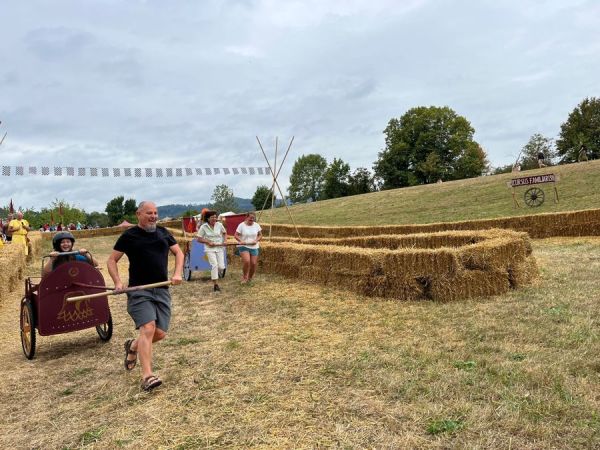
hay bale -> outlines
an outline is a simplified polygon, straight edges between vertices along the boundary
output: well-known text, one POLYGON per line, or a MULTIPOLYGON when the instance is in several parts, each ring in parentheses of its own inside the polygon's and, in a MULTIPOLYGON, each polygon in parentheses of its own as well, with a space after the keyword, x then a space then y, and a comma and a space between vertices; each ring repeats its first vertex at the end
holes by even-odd
MULTIPOLYGON (((374 236, 299 239, 287 237, 279 237, 262 243, 259 271, 276 274, 289 278, 337 288, 352 290, 366 296, 376 296, 404 300, 432 299, 446 301, 479 296, 500 294, 512 287, 520 287, 533 281, 537 275, 537 267, 531 253, 531 241, 526 233, 501 229, 474 230, 462 230, 404 235, 385 234, 374 236)), ((240 258, 234 256, 235 247, 227 247, 228 263, 234 267, 240 265, 240 258)), ((193 238, 177 237, 178 242, 185 252, 193 238)))
POLYGON ((5 244, 0 250, 0 299, 3 298, 18 287, 19 283, 22 279, 26 261, 26 257, 24 249, 22 245, 5 244))
POLYGON ((509 280, 511 287, 515 289, 532 284, 534 282, 539 278, 539 270, 535 258, 531 256, 524 260, 515 263, 508 268, 509 280))
POLYGON ((510 289, 510 285, 508 272, 501 271, 466 270, 452 277, 448 278, 444 277, 433 277, 428 291, 429 296, 432 300, 444 302, 483 296, 498 295, 506 292, 510 289))
POLYGON ((526 284, 535 278, 538 271, 531 253, 531 241, 526 233, 500 229, 474 231, 464 230, 398 235, 385 234, 374 236, 299 239, 289 238, 277 238, 262 245, 260 262, 262 270, 292 278, 323 285, 355 290, 366 296, 378 296, 402 300, 431 299, 445 301, 478 296, 501 294, 511 288, 526 284))
MULTIPOLYGON (((336 227, 316 226, 299 226, 298 230, 303 239, 322 238, 351 238, 357 236, 371 236, 396 234, 405 235, 417 233, 433 233, 442 231, 463 230, 483 230, 493 228, 509 229, 527 233, 534 238, 542 238, 558 236, 576 236, 595 236, 600 235, 600 209, 529 215, 516 217, 508 217, 457 222, 445 222, 429 224, 407 225, 336 227)), ((290 225, 272 224, 272 232, 274 236, 291 238, 297 236, 295 228, 290 225)), ((270 226, 262 223, 263 228, 270 226)))

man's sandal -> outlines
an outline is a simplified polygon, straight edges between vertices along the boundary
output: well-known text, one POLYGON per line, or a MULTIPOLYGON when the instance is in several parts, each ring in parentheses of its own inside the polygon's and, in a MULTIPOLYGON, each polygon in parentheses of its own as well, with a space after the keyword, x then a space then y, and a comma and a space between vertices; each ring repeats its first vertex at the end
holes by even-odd
POLYGON ((148 392, 156 388, 162 384, 162 380, 158 377, 154 375, 151 375, 145 378, 144 377, 141 387, 144 391, 148 392))
POLYGON ((129 339, 131 340, 126 340, 124 345, 125 351, 125 355, 124 366, 127 371, 130 371, 134 369, 137 363, 137 351, 135 351, 131 350, 132 343, 134 342, 134 339, 129 339), (135 355, 135 359, 132 360, 128 358, 129 356, 130 355, 135 355))

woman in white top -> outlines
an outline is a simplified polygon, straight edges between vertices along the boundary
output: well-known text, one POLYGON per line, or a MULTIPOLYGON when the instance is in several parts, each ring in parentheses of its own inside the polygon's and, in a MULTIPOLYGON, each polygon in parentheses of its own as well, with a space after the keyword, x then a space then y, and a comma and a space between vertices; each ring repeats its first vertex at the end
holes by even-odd
POLYGON ((220 290, 217 280, 225 276, 225 268, 224 245, 226 238, 226 231, 223 225, 217 221, 217 211, 208 211, 204 216, 206 222, 201 225, 197 233, 197 241, 204 244, 204 250, 211 267, 211 279, 213 282, 213 288, 214 292, 219 292, 220 290))
POLYGON ((246 283, 251 281, 255 273, 258 264, 259 246, 259 242, 262 238, 261 226, 255 222, 255 215, 252 211, 246 214, 244 222, 240 223, 237 228, 234 237, 241 244, 237 247, 243 263, 243 274, 241 282, 246 283))

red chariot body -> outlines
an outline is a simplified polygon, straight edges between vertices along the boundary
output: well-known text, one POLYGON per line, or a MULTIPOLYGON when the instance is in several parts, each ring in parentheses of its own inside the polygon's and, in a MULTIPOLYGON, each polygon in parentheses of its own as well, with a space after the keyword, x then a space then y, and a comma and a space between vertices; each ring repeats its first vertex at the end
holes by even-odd
POLYGON ((20 319, 21 341, 24 354, 29 359, 33 359, 36 348, 36 328, 41 336, 60 334, 95 327, 101 340, 108 341, 112 336, 113 325, 107 296, 71 302, 66 301, 71 297, 100 293, 106 290, 104 279, 100 271, 88 263, 79 261, 69 261, 62 264, 41 279, 29 277, 25 280, 25 295, 21 302, 20 319))

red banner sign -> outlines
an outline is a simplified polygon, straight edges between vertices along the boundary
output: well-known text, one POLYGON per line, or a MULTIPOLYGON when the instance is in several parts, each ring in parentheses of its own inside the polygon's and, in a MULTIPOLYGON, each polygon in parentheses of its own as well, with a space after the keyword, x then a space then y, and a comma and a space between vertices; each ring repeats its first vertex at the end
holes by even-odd
POLYGON ((518 178, 511 179, 510 184, 511 187, 515 187, 522 186, 537 184, 556 182, 557 178, 555 174, 546 174, 542 175, 538 175, 518 178))

